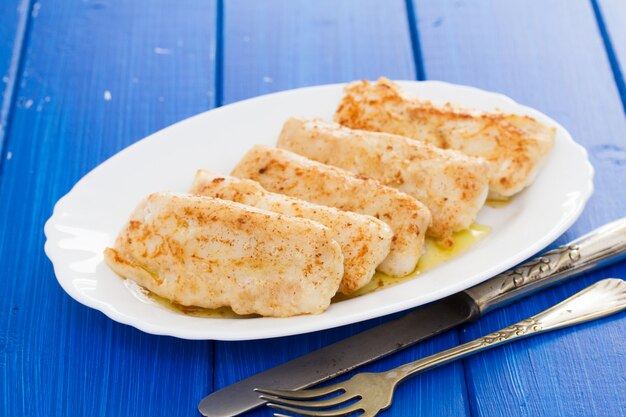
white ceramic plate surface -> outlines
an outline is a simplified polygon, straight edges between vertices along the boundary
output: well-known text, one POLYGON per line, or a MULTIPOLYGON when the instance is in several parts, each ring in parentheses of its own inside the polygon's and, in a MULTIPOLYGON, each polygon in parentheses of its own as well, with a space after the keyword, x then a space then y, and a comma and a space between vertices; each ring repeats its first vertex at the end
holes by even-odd
POLYGON ((77 301, 101 311, 112 319, 150 333, 190 339, 247 340, 299 334, 339 326, 393 313, 433 301, 475 285, 513 266, 544 248, 569 228, 578 217, 593 190, 593 171, 584 148, 575 143, 567 131, 552 119, 535 110, 518 104, 505 96, 473 88, 432 81, 420 82, 399 82, 406 90, 437 102, 451 102, 480 109, 526 114, 557 128, 555 147, 535 183, 502 208, 485 207, 479 212, 478 223, 491 227, 491 233, 464 253, 437 267, 403 283, 353 299, 333 304, 324 314, 282 318, 202 318, 183 315, 136 295, 104 264, 102 252, 106 246, 110 246, 132 210, 142 198, 155 191, 187 191, 197 168, 205 168, 226 174, 253 144, 274 145, 283 123, 289 116, 320 117, 330 120, 341 97, 343 84, 298 89, 254 98, 200 114, 164 129, 130 146, 100 165, 80 180, 67 195, 60 199, 45 227, 46 240, 45 251, 53 264, 56 276, 63 289, 77 301))

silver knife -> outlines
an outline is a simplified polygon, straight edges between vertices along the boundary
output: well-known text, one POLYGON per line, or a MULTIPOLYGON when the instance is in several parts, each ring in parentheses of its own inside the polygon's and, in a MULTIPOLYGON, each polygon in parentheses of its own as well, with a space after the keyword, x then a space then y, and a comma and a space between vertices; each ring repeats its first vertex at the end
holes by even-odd
POLYGON ((208 417, 225 417, 234 416, 264 404, 253 389, 259 387, 270 389, 300 389, 309 387, 336 377, 355 368, 383 357, 466 322, 476 319, 487 312, 592 269, 606 266, 626 258, 626 218, 622 218, 597 229, 567 244, 547 252, 465 291, 453 295, 411 312, 399 318, 379 325, 228 386, 205 397, 198 406, 200 413, 208 417))

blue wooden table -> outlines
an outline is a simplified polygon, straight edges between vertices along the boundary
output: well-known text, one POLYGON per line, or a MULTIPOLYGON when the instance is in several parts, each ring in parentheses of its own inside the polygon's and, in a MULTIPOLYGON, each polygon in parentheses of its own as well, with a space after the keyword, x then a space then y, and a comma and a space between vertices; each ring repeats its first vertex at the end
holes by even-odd
MULTIPOLYGON (((349 335, 385 319, 312 334, 262 341, 234 342, 188 341, 150 335, 117 323, 69 298, 61 289, 43 252, 43 225, 56 201, 84 174, 124 147, 174 122, 209 109, 265 93, 303 86, 385 76, 397 79, 438 79, 501 92, 540 110, 562 123, 587 150, 596 169, 595 192, 579 221, 554 244, 562 243, 626 213, 626 86, 626 3, 622 0, 558 0, 342 1, 146 0, 0 0, 0 280, 0 416, 194 416, 198 401, 206 394, 252 374, 349 335)), ((393 407, 384 416, 626 416, 626 314, 523 341, 416 377, 399 388, 393 407)), ((623 263, 542 293, 367 367, 371 370, 383 370, 457 344, 522 319, 609 275, 626 278, 626 267, 623 263)), ((271 415, 261 408, 250 415, 271 415)))

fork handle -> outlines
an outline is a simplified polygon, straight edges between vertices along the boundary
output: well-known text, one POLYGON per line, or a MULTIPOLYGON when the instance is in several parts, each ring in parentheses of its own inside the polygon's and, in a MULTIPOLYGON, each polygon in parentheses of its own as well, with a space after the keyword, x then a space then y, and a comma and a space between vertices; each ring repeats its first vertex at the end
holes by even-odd
POLYGON ((390 379, 395 379, 399 382, 413 375, 448 363, 458 359, 516 340, 549 331, 586 322, 618 312, 626 308, 626 281, 615 278, 610 278, 599 281, 560 303, 540 313, 513 325, 466 343, 413 362, 401 366, 384 373, 390 379))

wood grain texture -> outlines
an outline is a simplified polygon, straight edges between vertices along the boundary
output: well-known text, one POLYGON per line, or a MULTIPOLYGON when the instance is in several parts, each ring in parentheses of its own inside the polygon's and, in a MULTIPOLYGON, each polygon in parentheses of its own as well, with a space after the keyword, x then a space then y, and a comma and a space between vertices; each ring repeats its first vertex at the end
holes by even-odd
POLYGON ((31 0, 5 0, 0 3, 0 158, 3 158, 4 143, 13 102, 15 88, 18 82, 19 69, 22 61, 22 52, 24 47, 30 14, 34 12, 31 8, 31 0))
POLYGON ((195 415, 197 401, 211 388, 212 350, 211 342, 192 342, 148 335, 115 322, 69 298, 58 285, 49 262, 43 253, 43 226, 55 203, 81 176, 120 149, 154 131, 186 117, 210 108, 214 100, 215 2, 180 1, 114 2, 103 0, 68 2, 41 1, 32 16, 7 144, 8 152, 0 179, 0 275, 4 281, 0 309, 0 416, 66 416, 195 415))
POLYGON ((626 62, 626 3, 621 0, 592 0, 592 4, 598 21, 598 25, 602 35, 613 72, 615 81, 619 91, 625 111, 626 111, 626 82, 625 78, 626 62))
MULTIPOLYGON (((398 79, 415 79, 414 63, 405 4, 401 1, 386 2, 384 8, 376 1, 335 1, 297 2, 285 0, 264 2, 229 1, 225 3, 224 18, 224 104, 261 94, 310 85, 348 81, 361 78, 373 79, 383 75, 398 79)), ((221 388, 253 374, 355 333, 385 320, 379 319, 368 322, 313 334, 268 340, 243 342, 215 342, 215 389, 221 388)), ((397 391, 395 405, 386 415, 403 416, 459 416, 468 415, 462 366, 458 364, 429 373, 408 382, 397 391)), ((455 332, 450 332, 413 348, 360 370, 381 371, 454 345, 458 342, 455 332)), ((270 410, 261 408, 248 415, 271 415, 270 410)))
MULTIPOLYGON (((596 192, 579 222, 556 243, 561 243, 625 213, 626 125, 614 76, 591 3, 565 1, 417 1, 408 8, 417 19, 409 25, 404 1, 316 1, 224 2, 225 20, 220 20, 217 1, 167 0, 126 2, 105 0, 61 1, 3 0, 0 4, 0 75, 8 77, 0 88, 5 97, 0 124, 9 128, 0 162, 0 274, 4 283, 0 306, 0 415, 181 416, 196 415, 196 403, 208 392, 388 319, 381 319, 309 335, 261 341, 216 343, 193 342, 148 335, 116 323, 70 299, 59 287, 43 251, 43 225, 56 201, 85 173, 127 145, 167 125, 216 105, 279 90, 384 75, 402 80, 424 76, 467 84, 505 93, 521 102, 538 108, 563 123, 588 150, 596 171, 596 192)), ((626 363, 623 352, 626 319, 622 316, 516 343, 436 371, 418 377, 399 387, 393 407, 382 415, 407 416, 626 416, 626 363)), ((491 315, 459 332, 448 333, 366 368, 381 371, 492 331, 541 310, 604 276, 626 276, 623 264, 538 295, 491 315)), ((623 4, 617 0, 598 0, 617 63, 624 66, 623 4)), ((250 415, 270 415, 269 410, 258 410, 250 415)))
POLYGON ((272 0, 261 2, 234 1, 225 2, 224 41, 224 99, 226 103, 276 91, 306 86, 342 82, 363 78, 370 79, 385 75, 401 78, 413 79, 415 74, 405 6, 402 1, 394 0, 382 7, 380 3, 370 0, 361 2, 354 0, 336 2, 325 0, 312 2, 302 1, 272 0))
MULTIPOLYGON (((626 192, 622 179, 626 177, 626 124, 619 96, 591 4, 586 2, 550 1, 455 1, 438 2, 417 1, 415 5, 426 77, 471 85, 507 94, 519 102, 538 108, 564 125, 578 142, 586 147, 596 171, 595 192, 579 221, 554 244, 563 243, 604 223, 624 215, 626 211, 626 192)), ((472 416, 609 416, 626 414, 626 363, 623 352, 626 318, 623 314, 616 317, 523 341, 479 355, 465 362, 472 416)), ((607 276, 626 277, 626 266, 620 265, 545 292, 487 316, 462 331, 461 338, 465 341, 525 318, 571 295, 585 286, 607 276)))

